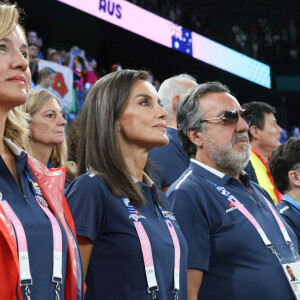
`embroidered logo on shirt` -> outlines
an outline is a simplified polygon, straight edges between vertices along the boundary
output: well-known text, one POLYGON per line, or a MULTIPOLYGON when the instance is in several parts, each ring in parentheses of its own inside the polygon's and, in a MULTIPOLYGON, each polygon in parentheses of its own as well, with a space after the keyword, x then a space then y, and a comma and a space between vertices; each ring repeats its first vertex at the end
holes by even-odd
POLYGON ((168 211, 163 211, 164 214, 167 219, 174 221, 176 221, 176 219, 173 213, 168 211))
POLYGON ((228 213, 232 211, 238 209, 233 205, 235 204, 229 203, 230 208, 226 210, 226 213, 228 213))

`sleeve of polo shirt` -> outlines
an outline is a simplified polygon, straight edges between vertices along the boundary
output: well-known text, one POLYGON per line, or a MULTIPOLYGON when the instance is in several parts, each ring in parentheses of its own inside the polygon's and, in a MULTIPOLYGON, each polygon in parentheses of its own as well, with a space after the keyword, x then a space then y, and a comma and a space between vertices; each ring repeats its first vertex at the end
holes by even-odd
POLYGON ((101 187, 100 180, 95 176, 91 177, 90 175, 86 174, 73 181, 66 193, 66 196, 71 213, 72 213, 75 225, 76 233, 78 236, 82 236, 91 239, 94 243, 99 235, 103 216, 104 208, 104 198, 105 196, 101 187))
POLYGON ((206 217, 206 215, 201 205, 200 195, 205 194, 200 191, 194 191, 186 189, 179 189, 171 192, 169 198, 172 204, 172 209, 175 216, 188 245, 188 260, 187 267, 191 269, 208 270, 210 255, 210 236, 209 223, 206 217))

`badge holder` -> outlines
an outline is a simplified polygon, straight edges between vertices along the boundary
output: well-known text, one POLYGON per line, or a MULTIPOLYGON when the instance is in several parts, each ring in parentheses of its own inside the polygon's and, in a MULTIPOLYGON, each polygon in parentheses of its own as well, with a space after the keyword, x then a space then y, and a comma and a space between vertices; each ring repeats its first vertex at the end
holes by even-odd
POLYGON ((292 258, 288 259, 283 259, 281 262, 281 266, 286 277, 290 285, 297 300, 300 300, 300 261, 299 257, 295 262, 295 258, 292 258))

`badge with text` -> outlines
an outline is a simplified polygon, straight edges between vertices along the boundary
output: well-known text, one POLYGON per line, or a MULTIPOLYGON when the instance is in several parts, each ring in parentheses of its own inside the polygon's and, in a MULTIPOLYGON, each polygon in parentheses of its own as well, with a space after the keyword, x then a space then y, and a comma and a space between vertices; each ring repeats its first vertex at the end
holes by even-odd
POLYGON ((286 263, 282 263, 281 265, 288 281, 293 291, 296 298, 296 299, 300 300, 300 261, 295 261, 297 262, 286 263))

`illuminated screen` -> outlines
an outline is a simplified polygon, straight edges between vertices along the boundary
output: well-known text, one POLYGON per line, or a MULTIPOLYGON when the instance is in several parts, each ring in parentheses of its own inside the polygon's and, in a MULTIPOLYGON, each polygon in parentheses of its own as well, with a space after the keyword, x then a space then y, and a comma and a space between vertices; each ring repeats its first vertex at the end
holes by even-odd
POLYGON ((127 1, 123 0, 57 0, 108 22, 151 40, 157 43, 184 53, 206 63, 231 73, 267 88, 271 88, 270 66, 269 66, 207 38, 196 33, 188 30, 168 20, 158 16, 127 1))

